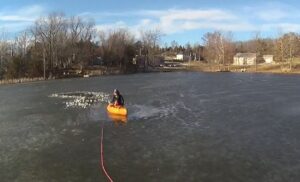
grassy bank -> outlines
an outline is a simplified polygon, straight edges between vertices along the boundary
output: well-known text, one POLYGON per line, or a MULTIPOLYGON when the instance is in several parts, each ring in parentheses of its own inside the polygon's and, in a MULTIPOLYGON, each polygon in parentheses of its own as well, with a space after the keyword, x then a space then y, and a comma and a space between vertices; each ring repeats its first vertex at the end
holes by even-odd
POLYGON ((227 72, 225 71, 232 72, 238 72, 259 73, 267 73, 288 74, 300 74, 300 63, 296 62, 292 64, 292 68, 291 70, 289 64, 284 63, 280 64, 281 63, 273 64, 260 64, 256 66, 240 66, 230 65, 226 66, 220 65, 211 65, 203 63, 195 62, 194 62, 189 65, 191 66, 187 67, 187 69, 195 71, 212 72, 227 72))
MULTIPOLYGON (((300 62, 293 63, 291 71, 288 64, 260 64, 256 66, 239 66, 229 65, 231 66, 214 65, 198 62, 192 62, 189 64, 185 64, 184 66, 174 67, 160 67, 148 68, 148 70, 140 72, 134 72, 137 73, 165 72, 188 71, 214 72, 238 72, 259 73, 265 73, 288 74, 300 74, 300 62)), ((88 69, 84 71, 79 73, 78 70, 73 73, 69 73, 56 78, 51 78, 54 79, 68 78, 85 77, 91 77, 108 75, 112 75, 131 74, 120 71, 118 68, 111 68, 107 69, 99 68, 100 69, 95 68, 93 69, 88 69)), ((28 78, 8 79, 0 80, 0 85, 9 84, 25 83, 30 82, 41 81, 45 79, 42 77, 38 77, 36 78, 28 78)))
POLYGON ((24 78, 12 79, 8 79, 0 80, 0 85, 9 84, 24 83, 30 82, 41 81, 45 79, 42 77, 38 77, 36 78, 24 78))
MULTIPOLYGON (((92 68, 86 69, 82 71, 78 70, 67 70, 63 71, 58 76, 47 79, 46 80, 60 79, 64 79, 85 77, 95 77, 99 76, 118 75, 127 74, 142 73, 163 72, 183 71, 188 69, 184 68, 186 67, 170 68, 150 67, 146 70, 144 71, 130 72, 126 72, 122 71, 118 68, 114 67, 115 68, 106 68, 101 67, 97 68, 92 68)), ((0 85, 10 84, 25 83, 30 82, 41 81, 45 79, 42 77, 38 77, 36 78, 24 78, 10 79, 6 79, 0 80, 0 85)))

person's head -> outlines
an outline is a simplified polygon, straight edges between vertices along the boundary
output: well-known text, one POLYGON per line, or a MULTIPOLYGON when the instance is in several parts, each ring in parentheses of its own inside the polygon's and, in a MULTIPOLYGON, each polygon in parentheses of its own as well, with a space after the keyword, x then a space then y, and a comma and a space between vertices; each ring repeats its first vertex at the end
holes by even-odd
POLYGON ((120 93, 118 89, 114 89, 113 95, 120 95, 120 93))

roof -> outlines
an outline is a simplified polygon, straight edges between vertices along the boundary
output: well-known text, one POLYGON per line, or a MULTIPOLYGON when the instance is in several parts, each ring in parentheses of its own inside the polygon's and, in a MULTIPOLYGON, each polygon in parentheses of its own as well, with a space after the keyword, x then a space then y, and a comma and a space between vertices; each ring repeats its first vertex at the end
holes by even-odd
POLYGON ((242 57, 255 58, 256 57, 256 53, 238 53, 234 56, 237 57, 242 57))

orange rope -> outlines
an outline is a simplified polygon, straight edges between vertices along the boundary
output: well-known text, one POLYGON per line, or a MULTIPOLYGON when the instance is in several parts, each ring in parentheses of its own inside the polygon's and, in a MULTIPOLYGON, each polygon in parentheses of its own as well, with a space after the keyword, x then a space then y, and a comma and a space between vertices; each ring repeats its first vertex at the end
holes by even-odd
POLYGON ((101 149, 100 147, 101 152, 100 150, 101 156, 100 158, 101 162, 100 160, 102 170, 110 182, 113 182, 112 178, 110 177, 106 170, 104 166, 104 162, 103 147, 103 124, 102 127, 101 142, 100 141, 101 145, 101 149))

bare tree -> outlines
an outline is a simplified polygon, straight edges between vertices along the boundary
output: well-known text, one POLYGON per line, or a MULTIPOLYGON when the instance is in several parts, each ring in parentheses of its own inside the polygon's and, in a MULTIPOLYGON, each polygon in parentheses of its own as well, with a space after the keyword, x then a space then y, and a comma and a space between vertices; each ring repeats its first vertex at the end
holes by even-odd
POLYGON ((195 43, 192 48, 192 49, 194 56, 194 61, 198 60, 199 62, 201 59, 202 56, 203 58, 203 53, 204 47, 199 44, 200 43, 195 43))
POLYGON ((203 37, 202 39, 204 43, 205 48, 204 53, 204 55, 209 64, 214 64, 225 65, 230 62, 231 62, 233 55, 234 51, 234 47, 232 41, 232 35, 229 31, 229 33, 223 33, 219 31, 216 31, 212 33, 206 33, 203 37))
POLYGON ((163 35, 159 28, 156 29, 143 31, 142 29, 140 33, 141 35, 141 40, 145 49, 146 49, 147 55, 146 54, 148 64, 153 65, 153 63, 155 59, 155 55, 158 54, 159 46, 161 39, 162 35, 163 35))
POLYGON ((61 60, 59 60, 59 53, 60 53, 63 41, 63 38, 66 37, 67 29, 66 19, 62 13, 52 13, 46 18, 43 17, 37 20, 31 30, 32 33, 35 39, 35 42, 37 42, 41 43, 45 52, 47 59, 47 67, 50 71, 51 76, 52 74, 53 69, 59 66, 61 62, 61 60))
POLYGON ((289 70, 292 70, 292 67, 293 61, 300 49, 300 46, 299 35, 295 33, 286 33, 278 38, 276 41, 275 46, 275 53, 277 60, 277 61, 281 62, 288 63, 289 67, 289 70))
POLYGON ((255 32, 254 41, 255 48, 256 50, 255 49, 256 54, 255 65, 255 71, 257 71, 257 65, 259 64, 257 64, 259 57, 260 59, 261 53, 261 49, 260 47, 261 43, 261 39, 260 32, 255 32))
POLYGON ((1 30, 0 35, 0 78, 2 78, 4 74, 6 68, 5 67, 6 58, 8 49, 9 49, 9 45, 7 39, 5 30, 3 30, 5 29, 1 30))
POLYGON ((287 61, 289 64, 289 69, 292 70, 292 66, 294 58, 295 57, 297 52, 299 51, 299 36, 295 33, 287 33, 289 34, 285 34, 283 37, 287 43, 286 49, 287 47, 286 53, 287 57, 287 61))
POLYGON ((16 51, 15 49, 16 54, 22 55, 20 56, 24 58, 27 52, 28 47, 30 46, 31 40, 30 34, 26 31, 24 31, 20 33, 19 36, 17 36, 14 43, 15 47, 16 51))
POLYGON ((115 30, 111 30, 107 32, 103 31, 99 32, 100 45, 99 44, 100 54, 101 56, 108 66, 118 66, 121 68, 126 70, 126 66, 131 63, 131 61, 133 58, 135 54, 135 50, 133 49, 134 45, 134 36, 126 29, 117 29, 115 30))
POLYGON ((178 43, 174 40, 171 42, 171 46, 172 50, 173 51, 177 52, 178 50, 177 51, 178 47, 178 43))

